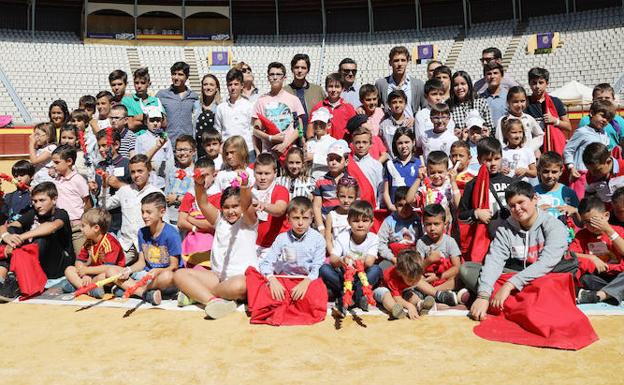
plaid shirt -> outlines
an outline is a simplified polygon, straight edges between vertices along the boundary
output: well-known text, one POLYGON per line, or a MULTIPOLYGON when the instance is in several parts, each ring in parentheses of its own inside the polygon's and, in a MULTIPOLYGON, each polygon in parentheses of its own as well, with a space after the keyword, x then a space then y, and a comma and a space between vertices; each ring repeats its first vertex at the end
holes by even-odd
POLYGON ((451 107, 451 116, 456 125, 456 127, 462 129, 466 128, 466 119, 469 111, 473 109, 477 110, 484 121, 485 126, 488 126, 492 132, 494 127, 489 106, 485 99, 479 97, 470 102, 463 102, 458 105, 451 107))

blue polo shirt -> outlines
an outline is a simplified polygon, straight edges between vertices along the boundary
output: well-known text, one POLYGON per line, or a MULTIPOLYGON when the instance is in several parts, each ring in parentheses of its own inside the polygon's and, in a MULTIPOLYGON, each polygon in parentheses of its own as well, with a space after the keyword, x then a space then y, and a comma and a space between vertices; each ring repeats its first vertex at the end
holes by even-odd
POLYGON ((180 94, 174 92, 173 86, 157 92, 156 97, 161 101, 167 116, 167 126, 166 130, 170 140, 173 144, 177 138, 182 135, 189 135, 193 136, 195 132, 193 124, 193 112, 195 104, 199 99, 198 95, 187 87, 184 95, 181 99, 180 94))
POLYGON ((397 187, 406 186, 408 187, 414 184, 418 176, 418 170, 421 165, 420 160, 412 155, 411 159, 404 164, 401 160, 395 158, 387 162, 384 166, 384 180, 388 182, 391 199, 394 203, 394 195, 397 187))
POLYGON ((496 95, 491 94, 487 88, 480 96, 484 98, 488 104, 491 114, 492 118, 492 122, 498 122, 499 119, 507 114, 507 105, 506 101, 507 97, 507 91, 501 87, 500 92, 496 95))

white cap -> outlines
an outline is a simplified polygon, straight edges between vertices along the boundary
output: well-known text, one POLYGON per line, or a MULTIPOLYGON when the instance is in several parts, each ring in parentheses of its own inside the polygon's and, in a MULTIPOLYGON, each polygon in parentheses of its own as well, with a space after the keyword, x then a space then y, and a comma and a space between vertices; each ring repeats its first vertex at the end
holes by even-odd
POLYGON ((156 106, 146 106, 144 112, 148 118, 162 118, 162 113, 160 107, 156 106))
POLYGON ((469 129, 474 126, 476 126, 480 128, 483 128, 484 124, 484 120, 483 119, 480 115, 478 111, 473 109, 473 110, 468 111, 466 119, 466 127, 469 129))
POLYGON ((335 142, 329 147, 328 154, 334 154, 343 157, 351 152, 351 151, 346 141, 341 139, 335 142))
POLYGON ((323 123, 328 123, 332 117, 332 115, 328 109, 324 107, 320 107, 312 113, 312 116, 310 120, 311 122, 320 121, 325 122, 323 123))

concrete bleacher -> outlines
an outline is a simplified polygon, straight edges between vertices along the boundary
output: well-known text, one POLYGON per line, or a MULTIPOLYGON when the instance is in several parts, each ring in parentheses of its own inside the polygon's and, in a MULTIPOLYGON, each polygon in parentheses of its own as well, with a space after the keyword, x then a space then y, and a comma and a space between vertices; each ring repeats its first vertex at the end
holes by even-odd
POLYGON ((562 86, 570 80, 575 80, 590 87, 603 82, 614 83, 620 76, 624 67, 624 39, 624 13, 620 7, 580 12, 572 16, 564 15, 553 15, 531 18, 520 44, 515 52, 508 71, 513 78, 524 84, 528 82, 527 73, 530 68, 537 66, 546 68, 551 72, 550 88, 557 88, 562 86), (560 33, 563 46, 550 54, 530 55, 525 54, 525 48, 531 35, 551 31, 560 33))
MULTIPOLYGON (((193 61, 199 78, 212 71, 220 81, 222 97, 226 97, 225 70, 211 71, 207 58, 213 50, 230 50, 234 61, 246 61, 253 69, 256 85, 263 93, 269 88, 265 69, 271 61, 281 61, 289 68, 291 58, 297 53, 307 53, 311 60, 310 81, 321 83, 326 75, 337 70, 339 61, 349 56, 358 63, 358 82, 363 84, 389 74, 388 53, 394 45, 405 45, 411 51, 421 44, 434 44, 440 49, 438 60, 446 61, 454 43, 460 35, 461 26, 448 26, 421 30, 388 31, 373 33, 343 33, 326 35, 325 42, 320 34, 283 35, 279 36, 253 35, 239 36, 235 44, 228 46, 204 46, 184 47, 156 46, 135 46, 141 66, 149 66, 153 93, 170 85, 169 68, 174 61, 193 61)), ((108 74, 115 69, 122 69, 130 75, 128 91, 132 91, 131 70, 125 45, 83 45, 77 36, 68 32, 38 32, 33 42, 30 32, 0 29, 0 48, 4 54, 0 64, 11 84, 36 122, 47 119, 48 104, 59 98, 66 100, 70 109, 76 108, 79 96, 109 89, 108 74)), ((551 72, 551 88, 557 88, 574 79, 590 87, 602 82, 614 82, 621 77, 624 64, 624 13, 620 6, 565 15, 551 15, 529 19, 517 49, 513 52, 508 70, 511 76, 522 84, 527 84, 527 71, 533 66, 543 66, 551 72), (528 55, 525 50, 529 37, 534 33, 560 31, 562 46, 551 54, 528 55)), ((464 38, 453 70, 465 70, 476 80, 482 76, 480 56, 483 49, 494 45, 504 52, 512 39, 514 26, 511 20, 474 24, 464 38)), ((0 114, 14 115, 17 124, 24 121, 9 96, 0 87, 0 114)), ((409 73, 425 81, 426 75, 426 64, 411 63, 409 73)), ((287 82, 293 79, 289 72, 287 82)))

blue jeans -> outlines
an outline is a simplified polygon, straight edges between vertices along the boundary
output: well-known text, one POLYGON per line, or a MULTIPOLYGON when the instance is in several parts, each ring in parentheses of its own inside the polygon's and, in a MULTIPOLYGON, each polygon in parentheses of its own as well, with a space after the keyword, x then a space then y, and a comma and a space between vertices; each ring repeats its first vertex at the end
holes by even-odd
MULTIPOLYGON (((320 269, 319 274, 326 286, 330 297, 334 297, 337 303, 342 304, 343 287, 344 279, 344 268, 335 268, 328 264, 324 264, 320 269)), ((383 275, 382 270, 378 265, 374 265, 365 269, 366 274, 369 284, 374 287, 379 281, 383 275)), ((362 285, 357 275, 354 277, 353 288, 354 294, 353 296, 354 304, 358 304, 363 295, 362 285)))

